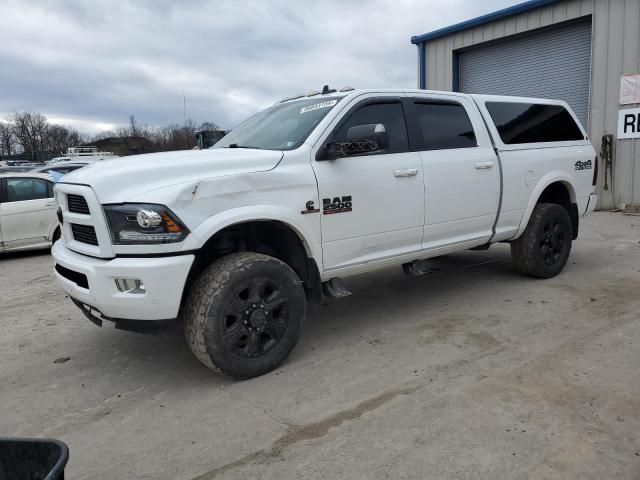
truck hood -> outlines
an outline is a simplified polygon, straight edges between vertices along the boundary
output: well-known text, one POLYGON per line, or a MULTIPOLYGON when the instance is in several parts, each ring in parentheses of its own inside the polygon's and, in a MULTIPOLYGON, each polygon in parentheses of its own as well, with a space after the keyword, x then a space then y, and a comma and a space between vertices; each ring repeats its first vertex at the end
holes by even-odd
POLYGON ((148 191, 168 186, 216 177, 272 170, 283 157, 282 151, 220 148, 213 149, 178 151, 130 156, 96 162, 63 176, 59 183, 83 184, 92 187, 101 203, 119 203, 148 191))

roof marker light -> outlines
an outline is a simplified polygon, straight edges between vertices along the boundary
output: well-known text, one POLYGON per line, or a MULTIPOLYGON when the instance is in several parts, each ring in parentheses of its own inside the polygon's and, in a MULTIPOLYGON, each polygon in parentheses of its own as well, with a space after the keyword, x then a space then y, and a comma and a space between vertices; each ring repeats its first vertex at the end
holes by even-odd
POLYGON ((302 98, 306 95, 302 94, 298 94, 300 95, 294 95, 289 97, 285 97, 285 98, 275 103, 283 103, 288 101, 297 99, 302 98))

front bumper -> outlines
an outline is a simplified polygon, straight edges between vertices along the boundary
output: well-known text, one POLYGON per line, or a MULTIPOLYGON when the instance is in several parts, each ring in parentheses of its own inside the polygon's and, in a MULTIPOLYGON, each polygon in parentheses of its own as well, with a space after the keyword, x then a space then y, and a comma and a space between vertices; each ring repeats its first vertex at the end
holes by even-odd
POLYGON ((74 252, 58 241, 52 247, 52 255, 56 264, 63 267, 54 270, 56 279, 68 295, 77 302, 96 309, 104 319, 150 320, 164 320, 173 319, 177 317, 186 280, 194 258, 192 254, 175 256, 102 259, 91 257, 74 252), (119 278, 138 279, 144 283, 145 293, 129 293, 118 291, 115 280, 119 278))

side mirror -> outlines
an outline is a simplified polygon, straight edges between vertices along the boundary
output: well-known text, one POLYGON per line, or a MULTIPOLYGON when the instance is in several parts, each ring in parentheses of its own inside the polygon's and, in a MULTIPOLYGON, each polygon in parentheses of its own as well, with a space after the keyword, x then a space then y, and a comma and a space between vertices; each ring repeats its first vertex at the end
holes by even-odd
POLYGON ((346 139, 347 142, 356 142, 371 141, 375 143, 376 148, 371 151, 388 149, 388 145, 389 143, 386 128, 383 124, 369 124, 365 125, 352 126, 347 132, 346 139))
POLYGON ((359 155, 388 149, 389 145, 389 141, 385 126, 382 124, 356 125, 348 129, 345 142, 331 142, 324 146, 318 153, 317 160, 333 160, 342 157, 359 155))

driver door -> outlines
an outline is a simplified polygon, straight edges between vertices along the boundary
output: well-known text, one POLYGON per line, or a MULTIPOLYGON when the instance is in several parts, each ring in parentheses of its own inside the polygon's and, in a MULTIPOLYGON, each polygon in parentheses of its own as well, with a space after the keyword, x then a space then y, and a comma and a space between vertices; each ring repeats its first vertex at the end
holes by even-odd
POLYGON ((383 124, 390 143, 387 149, 369 153, 362 153, 330 160, 311 160, 318 182, 321 216, 323 262, 325 270, 333 270, 420 251, 424 224, 424 191, 423 170, 419 154, 412 150, 401 97, 371 97, 360 101, 339 120, 323 143, 344 142, 349 128, 362 125, 383 124))

